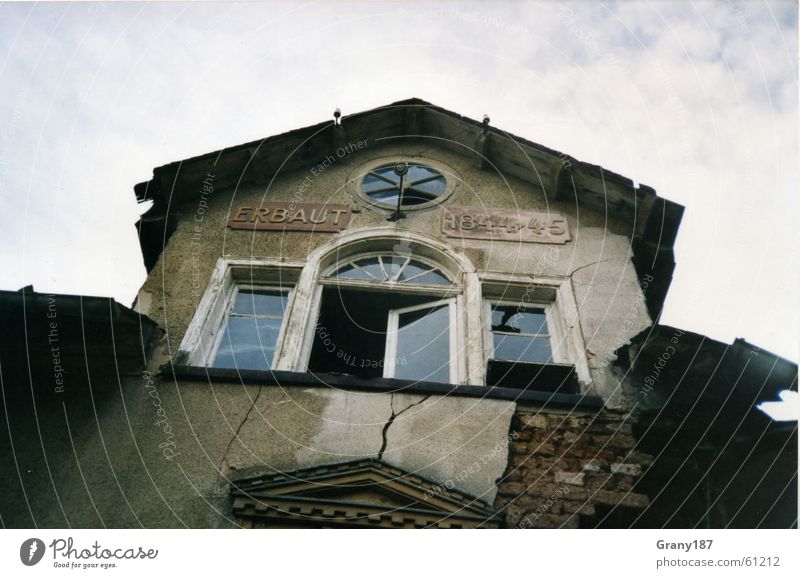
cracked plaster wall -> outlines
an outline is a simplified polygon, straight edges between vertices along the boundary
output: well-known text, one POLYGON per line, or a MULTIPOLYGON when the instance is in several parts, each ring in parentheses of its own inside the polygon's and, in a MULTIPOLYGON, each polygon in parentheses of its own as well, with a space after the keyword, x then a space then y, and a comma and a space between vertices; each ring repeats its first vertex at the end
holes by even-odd
MULTIPOLYGON (((450 485, 491 502, 496 494, 495 480, 503 474, 507 459, 507 434, 515 404, 508 402, 449 397, 336 391, 318 388, 283 392, 278 387, 263 387, 255 405, 226 452, 224 472, 234 478, 366 458, 377 458, 445 485, 450 485)), ((221 479, 220 491, 227 480, 221 479)))
MULTIPOLYGON (((259 387, 164 380, 159 386, 164 390, 163 405, 175 417, 175 434, 181 445, 181 457, 166 462, 158 452, 159 432, 146 432, 140 440, 144 451, 155 455, 155 475, 168 487, 169 500, 196 525, 225 525, 226 476, 237 477, 380 455, 387 462, 492 501, 496 492, 495 482, 506 466, 509 425, 514 403, 466 398, 373 394, 311 388, 259 387)), ((411 213, 395 226, 437 237, 468 257, 479 271, 543 275, 568 278, 574 290, 593 381, 590 392, 604 397, 610 405, 618 404, 616 381, 606 369, 613 360, 613 350, 650 324, 630 255, 630 224, 566 200, 552 201, 532 184, 473 168, 471 159, 434 147, 410 144, 375 147, 370 143, 366 150, 340 160, 313 179, 304 189, 302 201, 354 204, 343 185, 357 165, 378 156, 422 154, 451 166, 463 183, 448 205, 561 212, 567 219, 573 240, 565 245, 522 244, 448 239, 441 234, 439 211, 411 213)), ((231 191, 214 190, 197 230, 197 202, 173 208, 178 216, 177 229, 143 287, 142 308, 167 331, 166 342, 149 366, 152 373, 176 352, 218 258, 275 257, 300 259, 333 236, 328 234, 233 231, 225 227, 231 201, 231 191)), ((266 197, 263 187, 248 186, 237 190, 232 202, 294 201, 299 184, 312 173, 305 170, 276 177, 266 197)), ((362 209, 353 213, 348 231, 387 225, 385 216, 362 209)), ((174 518, 162 507, 157 515, 164 525, 175 525, 174 518)))

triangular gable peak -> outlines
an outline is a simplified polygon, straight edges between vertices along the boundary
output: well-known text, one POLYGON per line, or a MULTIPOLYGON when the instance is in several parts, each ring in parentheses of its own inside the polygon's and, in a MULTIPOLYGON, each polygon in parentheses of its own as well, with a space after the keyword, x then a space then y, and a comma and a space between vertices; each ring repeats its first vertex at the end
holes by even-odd
POLYGON ((498 527, 498 513, 490 506, 474 497, 374 459, 369 459, 311 468, 284 473, 264 475, 238 480, 232 485, 233 512, 242 527, 250 528, 285 527, 367 527, 390 528, 457 528, 498 527))
POLYGON ((206 174, 213 172, 215 187, 222 189, 252 184, 267 185, 279 174, 313 166, 347 143, 367 139, 371 142, 400 137, 434 139, 438 145, 471 157, 476 166, 528 181, 542 189, 549 200, 566 200, 629 221, 636 268, 641 280, 649 277, 648 306, 654 318, 659 313, 674 269, 673 246, 684 207, 658 197, 654 189, 645 185, 635 186, 632 180, 491 126, 416 98, 412 98, 340 118, 340 122, 330 120, 263 139, 223 149, 156 168, 150 181, 135 186, 138 201, 152 200, 155 204, 137 223, 146 269, 150 271, 175 228, 173 212, 176 206, 199 197, 206 174))

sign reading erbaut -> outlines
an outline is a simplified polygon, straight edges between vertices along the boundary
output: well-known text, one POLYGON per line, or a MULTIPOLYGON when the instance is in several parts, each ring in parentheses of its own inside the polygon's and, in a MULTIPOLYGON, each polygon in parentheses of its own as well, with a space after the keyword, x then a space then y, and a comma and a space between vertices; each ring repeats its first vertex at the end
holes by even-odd
POLYGON ((563 244, 571 240, 566 220, 561 214, 526 211, 473 208, 451 208, 443 211, 442 230, 447 237, 538 243, 563 244))
POLYGON ((244 203, 236 206, 229 215, 228 226, 233 229, 262 230, 295 231, 337 232, 347 228, 351 213, 349 206, 336 204, 290 203, 244 203))

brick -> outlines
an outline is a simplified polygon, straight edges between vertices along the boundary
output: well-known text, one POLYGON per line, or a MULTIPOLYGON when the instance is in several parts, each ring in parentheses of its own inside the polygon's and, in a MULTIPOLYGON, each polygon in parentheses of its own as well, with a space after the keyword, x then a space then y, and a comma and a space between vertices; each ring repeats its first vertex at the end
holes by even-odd
POLYGON ((536 499, 546 498, 550 497, 557 498, 563 498, 567 496, 572 496, 577 489, 576 487, 563 484, 548 483, 543 480, 539 481, 539 482, 532 484, 527 488, 526 493, 536 499))
POLYGON ((523 415, 519 416, 519 420, 520 424, 522 430, 533 429, 546 429, 548 426, 547 418, 545 416, 536 414, 538 415, 523 415))
POLYGON ((627 456, 626 461, 633 463, 638 463, 644 466, 651 465, 653 462, 653 457, 649 454, 636 450, 628 453, 627 456))
POLYGON ((568 515, 556 515, 547 513, 539 515, 532 513, 519 520, 518 527, 525 528, 539 529, 558 528, 578 528, 578 522, 577 517, 568 515))
POLYGON ((612 478, 610 474, 601 472, 596 474, 587 474, 584 481, 586 486, 593 490, 606 489, 610 489, 615 481, 612 478))
POLYGON ((535 463, 534 459, 531 455, 525 454, 512 455, 511 461, 512 465, 516 467, 533 467, 535 463))
POLYGON ((553 442, 562 438, 550 430, 531 430, 530 433, 531 434, 530 439, 531 442, 539 443, 546 442, 553 442))
POLYGON ((611 464, 610 469, 613 474, 620 474, 632 476, 636 476, 640 475, 642 470, 641 466, 636 464, 624 463, 619 463, 615 464, 611 464))
POLYGON ((532 440, 533 436, 533 432, 529 430, 514 431, 514 437, 511 441, 512 446, 513 445, 519 442, 527 442, 532 440))
POLYGON ((528 498, 519 498, 508 504, 505 509, 506 517, 506 524, 511 527, 516 526, 522 517, 536 510, 539 505, 537 502, 528 498))
POLYGON ((637 441, 630 435, 620 434, 616 434, 611 436, 609 443, 610 447, 623 448, 630 448, 635 447, 637 441))
POLYGON ((531 455, 527 445, 523 443, 512 443, 509 449, 510 453, 514 455, 531 455))
POLYGON ((529 477, 529 472, 521 468, 516 468, 506 472, 503 477, 504 483, 511 482, 521 482, 529 477))
POLYGON ((521 495, 525 493, 527 489, 527 485, 523 483, 519 482, 506 482, 501 484, 498 488, 498 494, 502 496, 509 496, 516 497, 521 495))
POLYGON ((584 473, 582 472, 578 473, 574 472, 555 472, 555 484, 561 484, 563 483, 573 485, 580 486, 584 485, 584 473))
POLYGON ((498 491, 498 496, 494 502, 493 507, 498 510, 503 510, 511 503, 511 499, 507 497, 500 495, 498 491))
POLYGON ((529 447, 535 455, 549 456, 553 456, 556 452, 556 447, 551 443, 539 443, 541 444, 532 443, 529 447))
POLYGON ((628 491, 634 488, 635 482, 633 477, 629 476, 615 476, 613 487, 617 490, 628 491))
POLYGON ((594 516, 596 512, 595 509, 594 504, 588 501, 567 501, 562 502, 562 512, 568 514, 572 514, 588 516, 594 516))

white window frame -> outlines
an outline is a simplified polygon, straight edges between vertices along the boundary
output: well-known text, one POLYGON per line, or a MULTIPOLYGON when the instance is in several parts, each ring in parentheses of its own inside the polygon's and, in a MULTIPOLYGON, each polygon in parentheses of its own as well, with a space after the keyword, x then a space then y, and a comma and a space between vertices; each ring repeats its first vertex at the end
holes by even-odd
MULTIPOLYGON (((270 285, 265 285, 242 283, 234 283, 233 287, 226 298, 227 302, 224 309, 224 313, 219 326, 215 331, 214 340, 214 344, 203 361, 203 366, 208 367, 213 367, 227 327, 230 316, 238 295, 241 290, 250 291, 278 292, 287 294, 287 304, 285 309, 281 318, 281 323, 276 341, 272 360, 270 360, 270 368, 274 369, 278 354, 279 345, 283 342, 284 334, 286 330, 287 320, 287 314, 290 302, 293 296, 293 288, 270 285)), ((253 316, 256 318, 270 318, 266 317, 253 316)))
MULTIPOLYGON (((451 329, 457 340, 456 350, 458 375, 453 384, 480 385, 484 383, 485 362, 482 358, 481 317, 481 282, 473 265, 468 259, 437 239, 420 233, 385 225, 343 233, 317 247, 304 259, 240 259, 224 256, 218 260, 174 358, 178 364, 203 366, 224 327, 223 321, 231 292, 237 283, 285 288, 293 287, 285 313, 281 337, 276 347, 273 370, 307 372, 315 334, 314 330, 319 316, 323 288, 333 280, 325 280, 323 275, 344 258, 368 256, 377 252, 392 252, 399 242, 412 249, 412 258, 426 262, 442 270, 453 282, 452 286, 432 285, 394 284, 393 290, 415 295, 426 294, 433 299, 455 298, 456 323, 451 329)), ((386 284, 352 281, 349 285, 365 290, 385 290, 386 284)))
MULTIPOLYGON (((483 314, 486 321, 484 335, 485 351, 487 360, 495 359, 494 354, 494 332, 492 328, 492 306, 496 305, 516 307, 518 311, 524 311, 530 309, 544 309, 548 332, 547 336, 550 344, 553 363, 571 363, 568 356, 563 353, 564 346, 563 342, 564 338, 562 326, 557 317, 557 313, 552 302, 532 302, 523 304, 518 301, 512 301, 505 299, 494 299, 488 296, 484 301, 484 307, 483 314)), ((515 361, 529 362, 525 360, 517 360, 515 361)))
MULTIPOLYGON (((465 365, 463 314, 464 299, 462 294, 464 290, 440 264, 428 257, 414 254, 410 258, 426 264, 439 271, 452 280, 450 285, 433 285, 388 281, 381 282, 331 277, 338 269, 353 261, 390 254, 385 251, 365 251, 356 253, 340 261, 327 266, 319 277, 312 305, 311 327, 316 326, 321 312, 323 288, 334 286, 367 291, 400 293, 429 296, 431 300, 427 305, 436 300, 442 302, 452 300, 453 304, 450 310, 451 347, 450 352, 451 360, 450 371, 452 384, 465 384, 467 372, 465 365)), ((310 372, 309 364, 314 340, 314 332, 310 331, 305 337, 301 355, 302 362, 301 371, 310 372)), ((384 376, 388 377, 387 369, 388 359, 384 355, 384 376)), ((387 346, 390 333, 387 320, 387 346)))
POLYGON ((449 383, 457 384, 461 382, 463 373, 460 369, 459 342, 458 335, 459 325, 457 311, 456 312, 457 302, 456 297, 452 297, 406 307, 390 310, 387 325, 387 337, 384 358, 384 378, 394 378, 396 373, 397 349, 399 321, 399 315, 423 309, 433 309, 447 304, 449 319, 448 332, 449 346, 449 383))
POLYGON ((296 290, 304 262, 298 261, 232 259, 223 257, 218 260, 192 319, 182 339, 177 357, 181 363, 194 366, 211 367, 227 324, 228 314, 239 287, 244 289, 289 291, 288 299, 271 366, 273 370, 286 364, 285 345, 289 332, 289 322, 296 298, 296 290))
POLYGON ((481 288, 482 304, 482 315, 480 339, 483 343, 483 366, 484 374, 493 353, 493 337, 491 329, 491 303, 496 303, 517 306, 523 309, 527 307, 545 309, 554 363, 574 364, 577 378, 585 391, 592 382, 591 374, 586 353, 575 295, 569 277, 535 276, 487 272, 479 275, 481 288), (508 293, 524 293, 519 301, 509 297, 508 293), (526 302, 524 295, 532 289, 535 297, 526 302))

